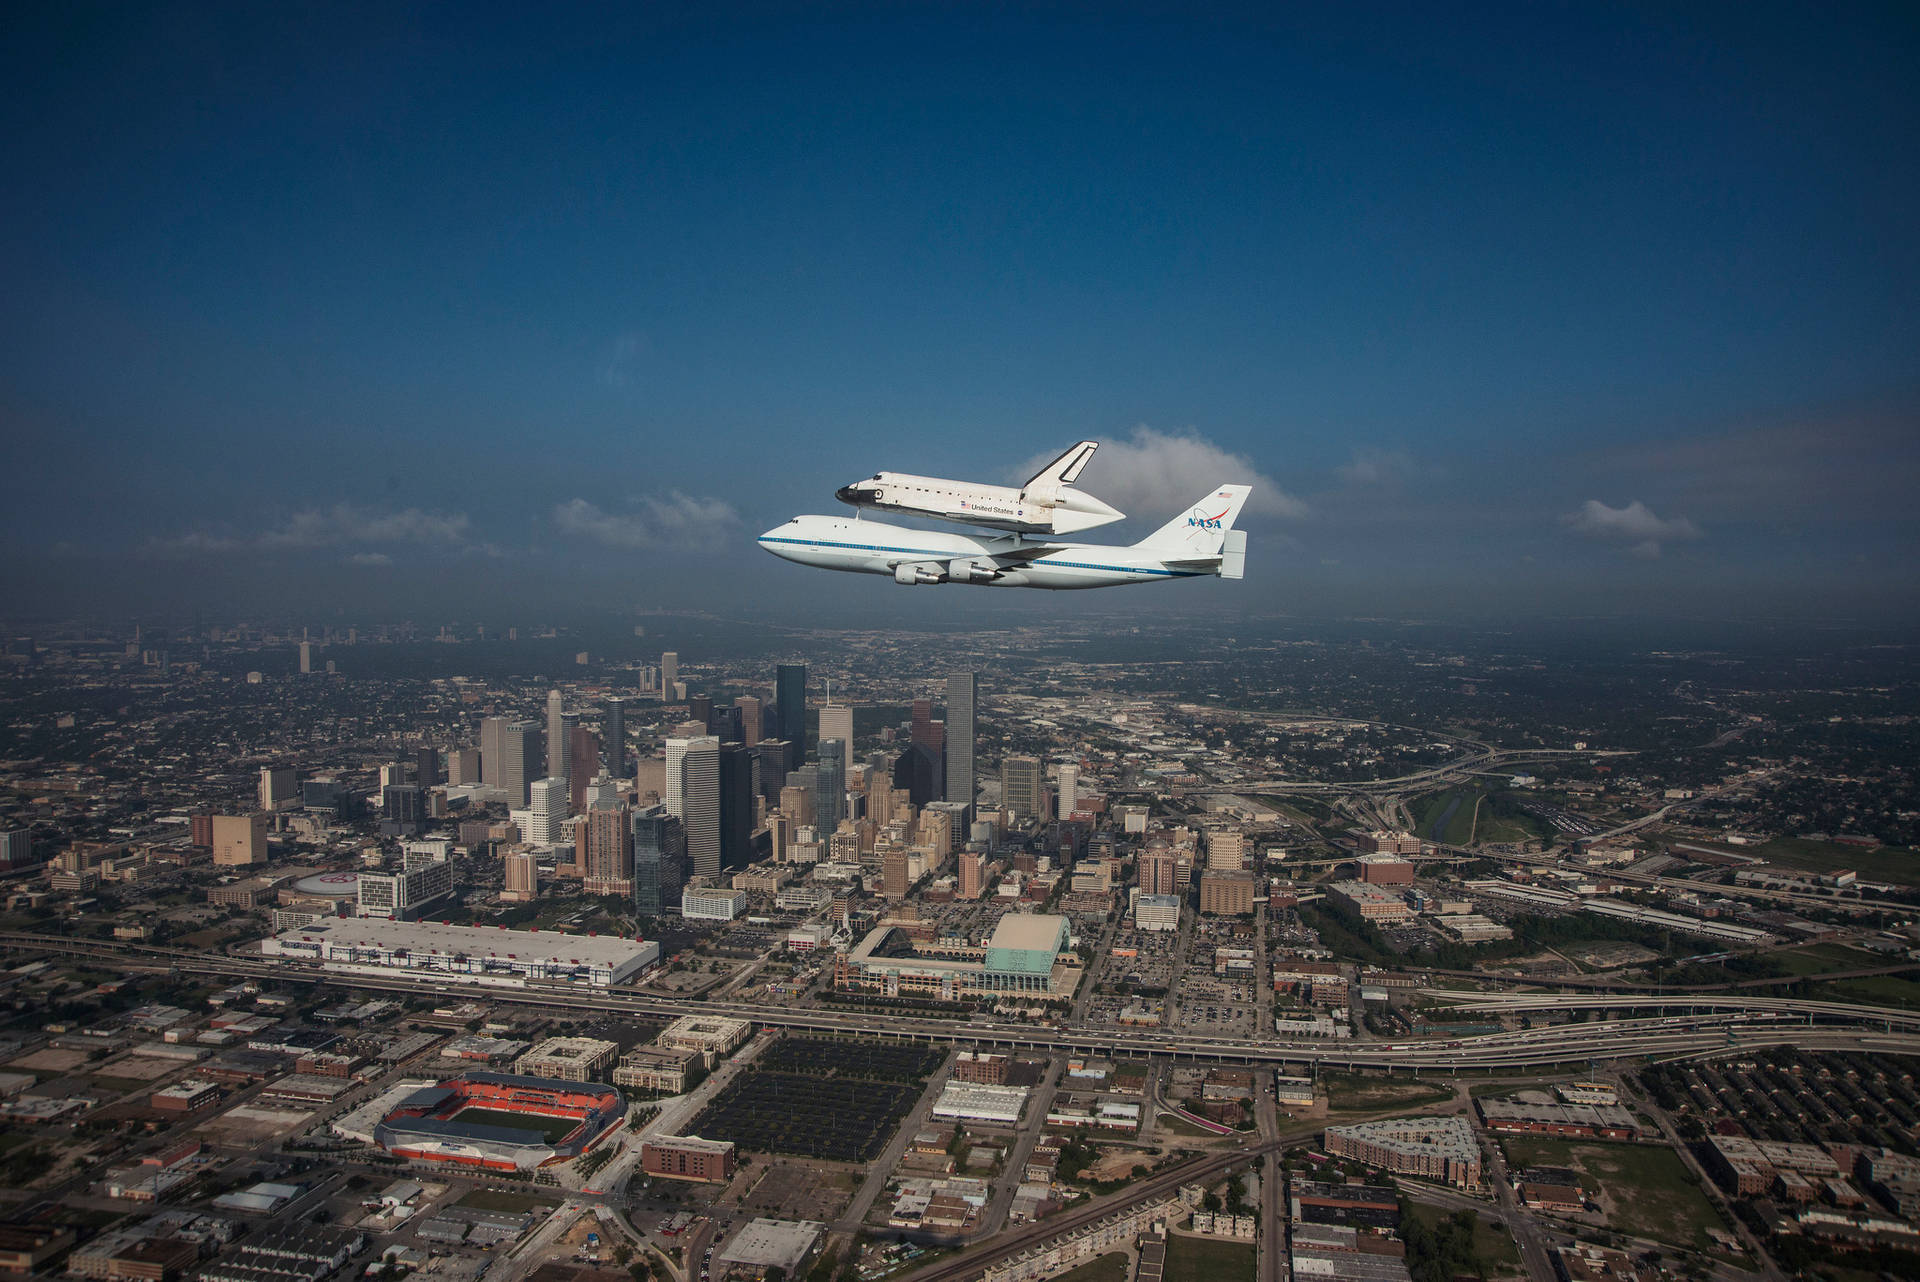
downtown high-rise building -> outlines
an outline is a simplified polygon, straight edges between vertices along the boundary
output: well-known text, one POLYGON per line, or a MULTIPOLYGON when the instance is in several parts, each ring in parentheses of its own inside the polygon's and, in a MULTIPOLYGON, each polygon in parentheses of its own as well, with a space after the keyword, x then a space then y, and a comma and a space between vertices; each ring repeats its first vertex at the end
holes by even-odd
POLYGON ((657 810, 632 814, 631 819, 634 900, 636 912, 657 916, 668 903, 677 903, 682 880, 681 866, 685 853, 684 831, 678 820, 657 810))
POLYGON ((834 705, 829 703, 822 706, 819 713, 819 732, 822 745, 829 740, 838 741, 842 746, 842 757, 841 765, 843 781, 851 771, 853 755, 853 707, 844 705, 834 705))
POLYGON ((841 740, 822 738, 819 744, 819 756, 816 763, 815 804, 815 823, 824 840, 836 831, 845 813, 845 745, 841 740))
POLYGON ((701 736, 675 734, 664 739, 664 770, 666 786, 662 801, 669 816, 685 821, 684 798, 684 757, 690 744, 701 736))
POLYGON ((945 729, 945 780, 944 799, 966 805, 970 814, 975 803, 977 786, 975 767, 975 722, 977 703, 977 674, 970 672, 951 674, 947 680, 945 729))
POLYGON ((720 740, 711 736, 702 736, 686 741, 680 760, 682 820, 692 875, 709 879, 710 884, 718 884, 722 866, 720 755, 720 740))
POLYGON ((1078 764, 1069 762, 1059 765, 1056 809, 1058 818, 1065 820, 1075 812, 1078 802, 1078 785, 1079 769, 1078 764))
POLYGON ((610 697, 604 706, 602 723, 603 735, 604 772, 608 777, 623 778, 626 774, 626 741, 624 700, 619 697, 610 697))
POLYGON ((678 677, 678 652, 667 651, 662 654, 660 668, 661 700, 665 703, 671 703, 677 700, 676 688, 678 677))
POLYGON ((586 854, 582 888, 588 895, 618 895, 626 898, 633 894, 633 836, 628 808, 621 803, 610 807, 596 807, 586 813, 586 854))
POLYGON ((751 861, 751 841, 754 828, 754 760, 751 750, 739 743, 722 743, 719 752, 719 809, 720 865, 722 870, 744 867, 751 861))
POLYGON ((762 701, 754 696, 741 696, 736 701, 736 707, 739 711, 742 736, 740 741, 748 747, 754 747, 765 737, 764 712, 762 701))
POLYGON ((550 691, 546 704, 546 773, 548 777, 569 778, 571 744, 564 709, 564 696, 558 688, 550 691))
POLYGON ((528 822, 521 832, 521 839, 528 844, 549 846, 560 844, 565 838, 565 824, 570 812, 568 783, 564 778, 548 777, 531 781, 526 812, 528 822))
POLYGON ((799 764, 791 756, 791 745, 785 739, 763 739, 751 746, 757 761, 761 793, 771 805, 777 803, 781 788, 787 774, 799 764))
POLYGON ((1009 756, 1001 762, 1002 806, 1022 821, 1046 817, 1046 809, 1043 766, 1039 759, 1031 756, 1009 756))
POLYGON ((488 718, 483 721, 481 731, 481 765, 483 782, 489 788, 500 792, 510 807, 522 807, 528 804, 530 783, 538 776, 541 761, 539 724, 532 721, 510 721, 503 718, 488 718))
POLYGON ((964 900, 977 900, 983 895, 987 856, 981 851, 962 851, 958 861, 959 872, 957 897, 964 900))
POLYGON ((507 902, 532 902, 538 899, 539 889, 538 866, 535 854, 530 849, 508 852, 503 859, 504 876, 505 882, 500 898, 507 902))
POLYGON ((780 664, 776 671, 776 711, 780 736, 795 745, 799 759, 804 759, 807 753, 808 741, 806 710, 807 667, 802 664, 780 664))

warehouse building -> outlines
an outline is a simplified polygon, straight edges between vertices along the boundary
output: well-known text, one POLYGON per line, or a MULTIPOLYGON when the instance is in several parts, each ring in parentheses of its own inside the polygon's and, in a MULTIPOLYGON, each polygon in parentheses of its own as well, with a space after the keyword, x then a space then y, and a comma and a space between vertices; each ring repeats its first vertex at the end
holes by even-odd
POLYGON ((312 923, 263 940, 262 954, 292 962, 317 962, 325 969, 350 973, 432 972, 462 982, 522 984, 528 981, 564 981, 604 988, 627 982, 657 963, 661 954, 658 942, 535 931, 510 930, 369 918, 344 918, 312 923))

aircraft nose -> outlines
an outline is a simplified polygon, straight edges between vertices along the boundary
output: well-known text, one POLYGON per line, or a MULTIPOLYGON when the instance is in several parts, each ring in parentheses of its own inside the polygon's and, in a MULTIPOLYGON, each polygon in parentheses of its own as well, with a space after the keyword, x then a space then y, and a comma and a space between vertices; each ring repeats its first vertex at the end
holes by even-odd
POLYGON ((852 505, 859 505, 861 490, 858 484, 850 484, 837 489, 834 496, 840 501, 852 505))

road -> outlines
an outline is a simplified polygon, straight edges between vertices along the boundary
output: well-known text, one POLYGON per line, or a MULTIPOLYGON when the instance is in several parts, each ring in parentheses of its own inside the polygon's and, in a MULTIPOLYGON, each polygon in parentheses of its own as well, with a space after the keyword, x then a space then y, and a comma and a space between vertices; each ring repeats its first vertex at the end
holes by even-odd
MULTIPOLYGON (((1290 1257, 1288 1247, 1288 1217, 1283 1175, 1276 1160, 1267 1160, 1260 1171, 1260 1216, 1257 1277, 1260 1282, 1290 1282, 1290 1257)), ((1279 1137, 1278 1113, 1271 1084, 1263 1080, 1259 1082, 1254 1100, 1258 1133, 1263 1144, 1276 1142, 1279 1137)))
MULTIPOLYGON (((1594 1009, 1668 1009, 1687 1012, 1687 1018, 1606 1020, 1440 1042, 1326 1042, 1180 1035, 1144 1040, 1138 1032, 1081 1030, 786 1008, 745 1003, 701 1003, 701 1010, 774 1028, 871 1037, 901 1037, 1017 1052, 1095 1056, 1154 1054, 1251 1066, 1308 1062, 1335 1067, 1456 1071, 1787 1046, 1846 1048, 1857 1039, 1887 1053, 1920 1054, 1920 1011, 1803 999, 1714 994, 1681 997, 1637 995, 1479 996, 1477 1000, 1535 1001, 1545 1007, 1589 1006, 1594 1009)), ((348 984, 360 989, 445 997, 449 989, 518 1005, 652 1017, 682 1015, 685 1004, 620 990, 536 986, 488 987, 461 985, 443 974, 343 973, 300 963, 280 963, 48 936, 3 933, 0 948, 96 957, 124 971, 155 969, 294 982, 348 984)))
POLYGON ((925 1123, 951 1075, 955 1057, 950 1053, 940 1067, 930 1078, 914 1108, 896 1129, 892 1140, 879 1157, 869 1164, 861 1185, 849 1205, 832 1227, 835 1233, 851 1235, 860 1231, 873 1205, 885 1188, 891 1174, 902 1158, 906 1148, 925 1123))

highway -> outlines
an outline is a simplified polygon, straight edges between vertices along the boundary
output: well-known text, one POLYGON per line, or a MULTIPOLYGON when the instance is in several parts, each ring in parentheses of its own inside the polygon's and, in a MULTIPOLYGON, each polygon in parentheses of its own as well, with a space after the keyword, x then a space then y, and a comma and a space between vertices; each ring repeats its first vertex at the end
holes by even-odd
MULTIPOLYGON (((1458 1071, 1574 1063, 1600 1059, 1679 1056, 1719 1050, 1794 1045, 1810 1048, 1869 1045, 1893 1053, 1920 1053, 1920 1012, 1801 999, 1730 995, 1466 994, 1436 989, 1431 993, 1502 1011, 1655 1009, 1688 1012, 1661 1017, 1612 1019, 1449 1040, 1401 1041, 1290 1041, 1189 1036, 1144 1039, 1136 1030, 1097 1031, 785 1008, 745 1003, 698 1002, 699 1010, 796 1032, 912 1039, 1035 1053, 1122 1057, 1146 1053, 1247 1065, 1314 1063, 1325 1067, 1458 1071)), ((657 1018, 683 1015, 690 1005, 682 999, 568 985, 512 987, 460 984, 441 974, 340 974, 306 962, 269 961, 55 936, 0 933, 0 948, 87 957, 120 970, 174 971, 292 983, 322 983, 445 999, 451 994, 538 1007, 657 1018)))

